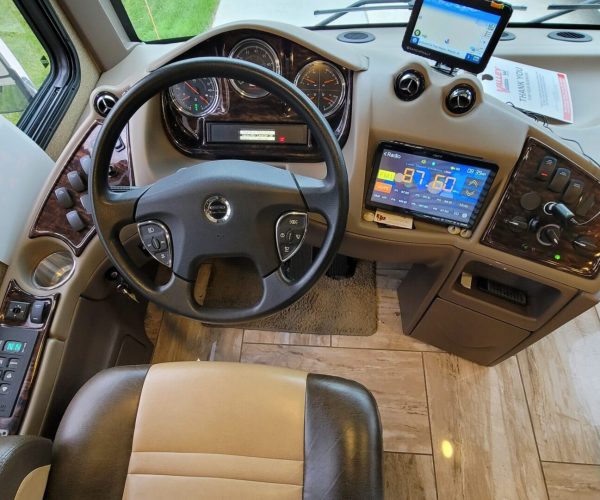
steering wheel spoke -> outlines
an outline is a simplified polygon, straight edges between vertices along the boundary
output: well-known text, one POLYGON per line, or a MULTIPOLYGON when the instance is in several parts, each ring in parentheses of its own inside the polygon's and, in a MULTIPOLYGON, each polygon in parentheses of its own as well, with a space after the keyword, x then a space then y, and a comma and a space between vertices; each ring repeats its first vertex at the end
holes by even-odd
POLYGON ((93 201, 93 211, 96 218, 101 217, 105 220, 109 220, 116 232, 125 226, 135 222, 135 213, 137 204, 147 188, 134 187, 127 190, 121 191, 115 191, 107 190, 103 192, 101 197, 93 201))
POLYGON ((335 185, 326 179, 322 180, 296 174, 295 178, 300 191, 309 211, 323 216, 329 224, 336 219, 341 208, 339 204, 339 194, 335 185))

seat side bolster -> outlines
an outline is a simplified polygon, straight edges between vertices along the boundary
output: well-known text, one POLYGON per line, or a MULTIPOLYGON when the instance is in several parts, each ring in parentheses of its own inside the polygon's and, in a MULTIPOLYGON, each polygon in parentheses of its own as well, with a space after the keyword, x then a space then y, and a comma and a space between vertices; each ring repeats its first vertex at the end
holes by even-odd
POLYGON ((371 393, 363 386, 355 382, 336 377, 321 375, 309 374, 307 379, 305 419, 305 432, 304 499, 319 499, 324 498, 374 500, 383 499, 383 483, 382 468, 383 450, 381 425, 377 405, 371 393))
POLYGON ((0 500, 14 500, 23 482, 32 472, 44 467, 49 466, 51 459, 52 442, 47 439, 35 436, 8 436, 0 438, 0 500))
POLYGON ((54 442, 52 464, 45 500, 73 500, 77 499, 96 500, 122 500, 132 447, 133 436, 140 397, 149 366, 128 366, 108 369, 95 376, 82 387, 70 404, 62 420, 54 442))

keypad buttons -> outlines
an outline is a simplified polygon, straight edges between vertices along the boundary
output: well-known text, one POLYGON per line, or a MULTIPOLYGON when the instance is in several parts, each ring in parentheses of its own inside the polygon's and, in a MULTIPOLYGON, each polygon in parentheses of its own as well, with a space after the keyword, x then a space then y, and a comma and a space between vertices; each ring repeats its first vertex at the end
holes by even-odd
POLYGON ((290 259, 299 249, 304 239, 306 233, 308 222, 308 217, 306 213, 296 212, 288 212, 280 217, 276 224, 276 237, 278 253, 281 261, 284 262, 290 259))
POLYGON ((172 251, 170 234, 165 225, 157 221, 147 221, 138 224, 138 232, 144 247, 155 260, 168 267, 172 267, 172 251))

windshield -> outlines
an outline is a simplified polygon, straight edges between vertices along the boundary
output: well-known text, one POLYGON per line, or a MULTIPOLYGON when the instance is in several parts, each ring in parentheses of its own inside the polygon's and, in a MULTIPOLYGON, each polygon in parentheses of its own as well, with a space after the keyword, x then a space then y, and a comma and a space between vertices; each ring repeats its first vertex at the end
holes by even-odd
MULTIPOLYGON (((383 0, 378 2, 366 0, 349 1, 345 0, 121 0, 131 24, 140 40, 155 41, 194 36, 210 28, 231 22, 246 20, 262 20, 279 21, 300 26, 311 27, 319 25, 338 26, 378 24, 406 24, 410 15, 410 2, 383 0)), ((510 24, 533 23, 582 25, 600 25, 600 0, 565 0, 557 1, 525 0, 513 3, 514 12, 510 24), (567 9, 569 5, 577 5, 577 10, 567 9)))

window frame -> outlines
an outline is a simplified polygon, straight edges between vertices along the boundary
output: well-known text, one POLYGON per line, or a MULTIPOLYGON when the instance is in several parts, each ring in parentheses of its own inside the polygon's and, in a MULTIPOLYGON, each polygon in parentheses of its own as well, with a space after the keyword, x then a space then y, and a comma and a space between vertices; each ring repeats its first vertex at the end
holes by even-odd
POLYGON ((23 112, 16 125, 43 149, 47 147, 79 88, 81 75, 78 55, 66 31, 48 0, 29 1, 23 0, 12 0, 15 5, 47 53, 50 64, 50 71, 34 98, 23 112))

